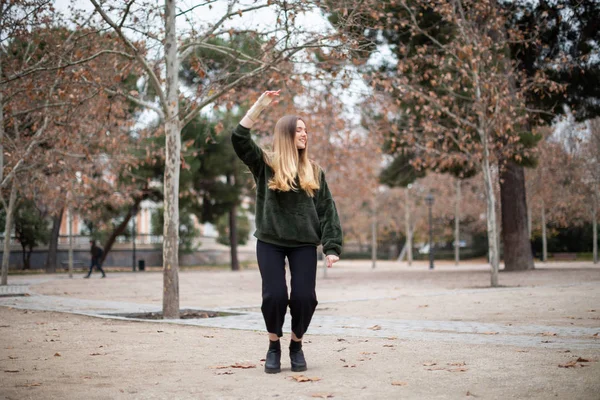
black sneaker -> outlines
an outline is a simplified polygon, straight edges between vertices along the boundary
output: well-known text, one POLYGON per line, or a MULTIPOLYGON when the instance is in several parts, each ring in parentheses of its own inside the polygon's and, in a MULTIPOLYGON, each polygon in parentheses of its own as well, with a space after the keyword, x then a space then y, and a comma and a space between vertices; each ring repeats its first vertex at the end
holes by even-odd
POLYGON ((269 349, 266 355, 265 362, 265 372, 270 374, 275 373, 279 373, 281 370, 281 351, 280 344, 279 340, 275 342, 270 341, 269 349))
POLYGON ((301 372, 307 370, 307 364, 303 353, 302 346, 302 342, 296 342, 292 340, 290 343, 290 347, 289 351, 291 364, 291 370, 294 372, 301 372))

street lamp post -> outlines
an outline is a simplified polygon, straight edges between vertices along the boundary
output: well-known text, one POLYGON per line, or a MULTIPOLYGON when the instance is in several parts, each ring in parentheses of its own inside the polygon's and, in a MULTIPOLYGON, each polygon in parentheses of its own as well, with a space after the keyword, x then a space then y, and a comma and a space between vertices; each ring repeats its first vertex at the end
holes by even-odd
POLYGON ((133 257, 132 272, 136 272, 136 228, 137 222, 136 218, 137 214, 137 207, 134 207, 132 212, 133 218, 132 242, 133 246, 133 257))
POLYGON ((432 217, 432 208, 434 201, 434 196, 430 192, 425 199, 427 204, 429 208, 429 269, 432 270, 434 269, 434 259, 433 240, 432 217))

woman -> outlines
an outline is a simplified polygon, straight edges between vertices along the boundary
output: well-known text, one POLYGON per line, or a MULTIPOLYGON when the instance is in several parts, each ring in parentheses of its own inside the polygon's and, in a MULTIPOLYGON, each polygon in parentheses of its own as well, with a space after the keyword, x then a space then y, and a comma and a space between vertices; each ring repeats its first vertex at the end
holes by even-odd
POLYGON ((249 167, 256 183, 256 216, 257 258, 262 279, 262 310, 270 341, 265 364, 265 373, 277 373, 281 371, 281 347, 280 342, 285 315, 289 303, 292 320, 292 332, 289 350, 292 372, 306 371, 307 367, 302 348, 302 338, 308 327, 317 305, 315 289, 317 264, 317 246, 322 243, 328 267, 339 260, 342 247, 342 232, 336 208, 326 182, 324 173, 315 163, 308 159, 308 135, 304 121, 297 116, 285 116, 276 123, 272 153, 264 151, 251 139, 250 129, 262 111, 279 95, 280 91, 268 91, 263 93, 234 130, 232 137, 233 146, 239 158, 249 167), (291 274, 291 291, 289 300, 285 277, 285 260, 286 256, 291 274))

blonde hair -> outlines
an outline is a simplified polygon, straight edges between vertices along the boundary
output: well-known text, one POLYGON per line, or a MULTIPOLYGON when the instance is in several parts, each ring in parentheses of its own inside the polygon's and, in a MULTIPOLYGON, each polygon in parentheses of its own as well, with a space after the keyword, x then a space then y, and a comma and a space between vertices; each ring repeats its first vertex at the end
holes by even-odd
POLYGON ((295 140, 297 121, 302 119, 296 116, 289 115, 280 118, 276 124, 274 132, 273 150, 269 152, 264 152, 265 156, 265 162, 274 170, 274 176, 269 180, 268 185, 269 189, 282 191, 286 192, 292 190, 297 192, 296 176, 299 176, 299 185, 310 197, 314 197, 315 193, 320 187, 320 167, 308 158, 308 148, 302 149, 297 149, 295 140))

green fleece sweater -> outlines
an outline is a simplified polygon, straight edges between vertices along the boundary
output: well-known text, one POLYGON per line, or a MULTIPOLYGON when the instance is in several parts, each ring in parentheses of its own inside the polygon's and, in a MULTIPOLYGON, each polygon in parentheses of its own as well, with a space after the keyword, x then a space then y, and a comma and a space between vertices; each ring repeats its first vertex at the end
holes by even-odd
POLYGON ((287 247, 295 247, 307 245, 323 245, 323 252, 328 255, 340 255, 342 248, 342 231, 335 204, 327 185, 324 172, 320 172, 320 187, 312 198, 302 189, 286 192, 268 189, 268 183, 274 173, 271 167, 265 163, 262 149, 252 140, 249 129, 239 125, 233 130, 232 141, 234 149, 239 158, 247 165, 252 173, 257 186, 256 197, 256 231, 254 236, 264 242, 287 247))

